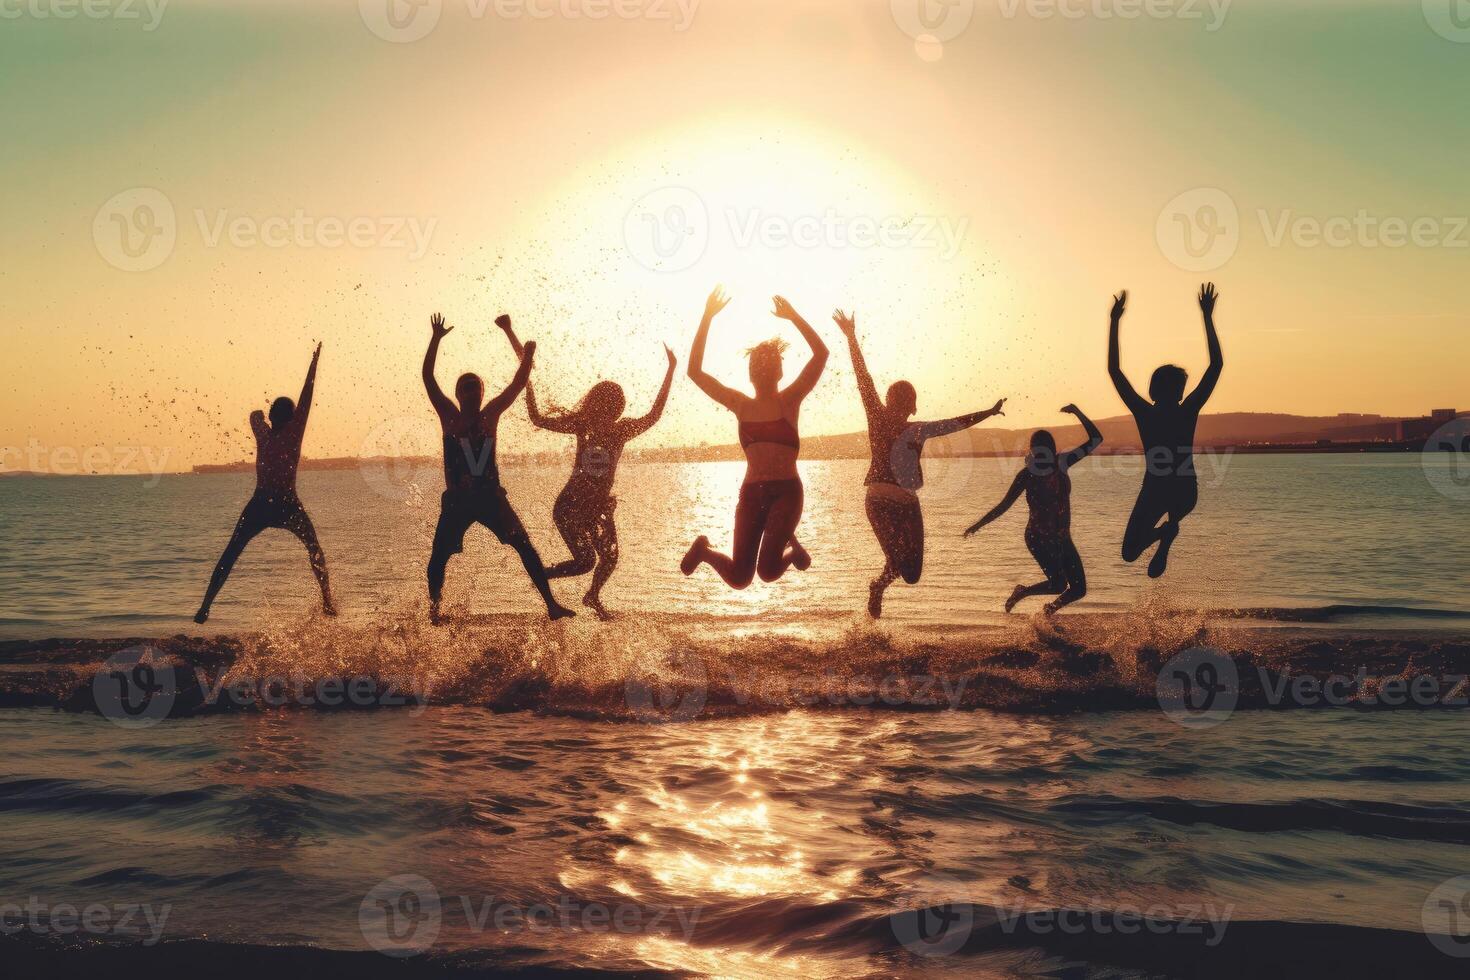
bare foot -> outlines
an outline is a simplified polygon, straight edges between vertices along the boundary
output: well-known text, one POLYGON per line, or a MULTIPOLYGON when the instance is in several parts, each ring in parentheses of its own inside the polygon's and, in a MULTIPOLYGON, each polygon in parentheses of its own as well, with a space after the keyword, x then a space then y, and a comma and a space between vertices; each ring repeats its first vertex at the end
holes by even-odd
POLYGON ((1006 601, 1004 605, 1004 611, 1009 614, 1014 608, 1025 596, 1026 591, 1024 586, 1018 585, 1013 591, 1011 595, 1006 601))
POLYGON ((334 617, 338 614, 337 609, 333 601, 329 599, 324 601, 323 608, 323 615, 330 617, 334 617))
POLYGON ((206 607, 201 607, 196 613, 192 620, 197 624, 204 624, 207 620, 209 616, 209 609, 206 607))
POLYGON ((1157 550, 1148 567, 1148 575, 1152 578, 1158 578, 1164 575, 1167 569, 1170 548, 1179 532, 1179 524, 1175 521, 1169 521, 1162 527, 1162 535, 1157 550))
POLYGON ((868 611, 871 617, 880 619, 882 612, 882 603, 886 586, 881 581, 875 579, 870 585, 868 605, 868 611))
POLYGON ((1054 616, 1059 608, 1060 607, 1058 603, 1054 601, 1044 605, 1043 610, 1043 614, 1048 617, 1054 616))
POLYGON ((709 544, 707 536, 701 535, 695 539, 681 562, 680 568, 683 575, 691 576, 703 560, 709 544))
POLYGON ((806 571, 811 566, 811 557, 804 547, 794 538, 792 538, 789 547, 788 553, 793 567, 800 571, 806 571))
POLYGON ((436 601, 431 601, 429 611, 429 617, 431 624, 437 626, 442 625, 443 621, 440 611, 440 604, 436 601))
POLYGON ((548 620, 553 621, 576 616, 575 612, 558 604, 554 603, 548 606, 548 620))
POLYGON ((606 609, 601 602, 598 596, 590 592, 581 600, 585 606, 592 610, 599 620, 604 621, 610 621, 613 617, 606 609))

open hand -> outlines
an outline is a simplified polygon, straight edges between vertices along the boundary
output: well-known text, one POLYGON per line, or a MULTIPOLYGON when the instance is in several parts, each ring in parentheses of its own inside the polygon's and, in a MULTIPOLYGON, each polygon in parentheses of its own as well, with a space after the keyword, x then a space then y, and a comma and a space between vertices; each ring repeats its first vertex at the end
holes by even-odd
POLYGON ((989 413, 992 416, 1003 416, 1004 414, 1003 407, 1007 399, 1005 398, 1000 398, 990 410, 989 413))
POLYGON ((1216 288, 1213 283, 1207 283, 1201 287, 1198 297, 1199 305, 1204 315, 1208 317, 1212 315, 1218 295, 1216 288))
POLYGON ((705 318, 711 318, 723 310, 729 304, 729 298, 721 286, 716 286, 707 299, 705 310, 705 318))
POLYGON ((495 319, 495 324, 503 330, 508 332, 512 326, 510 315, 502 314, 495 319))
POLYGON ((850 315, 839 309, 834 311, 833 318, 836 323, 843 334, 848 337, 852 337, 855 332, 855 315, 850 315))
POLYGON ((797 313, 788 301, 783 297, 778 295, 773 298, 773 314, 779 318, 793 322, 799 318, 797 313))
POLYGON ((1114 300, 1110 315, 1113 320, 1121 319, 1125 310, 1128 294, 1126 290, 1122 290, 1119 294, 1114 296, 1114 300))
POLYGON ((442 338, 454 329, 453 326, 446 326, 444 318, 441 313, 434 313, 431 317, 431 327, 435 338, 442 338))
POLYGON ((979 530, 981 525, 975 524, 966 529, 963 533, 962 537, 967 538, 971 537, 979 530))

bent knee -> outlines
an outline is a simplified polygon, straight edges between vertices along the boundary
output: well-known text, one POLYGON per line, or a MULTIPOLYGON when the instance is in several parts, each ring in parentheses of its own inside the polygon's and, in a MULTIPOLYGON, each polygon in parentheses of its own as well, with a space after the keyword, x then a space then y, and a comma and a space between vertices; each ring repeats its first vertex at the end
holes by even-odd
POLYGON ((900 576, 905 583, 911 585, 917 584, 921 578, 922 568, 918 566, 908 566, 899 569, 900 576))
POLYGON ((767 563, 763 562, 757 566, 757 574, 763 582, 774 582, 781 578, 785 570, 782 564, 776 563, 767 563))

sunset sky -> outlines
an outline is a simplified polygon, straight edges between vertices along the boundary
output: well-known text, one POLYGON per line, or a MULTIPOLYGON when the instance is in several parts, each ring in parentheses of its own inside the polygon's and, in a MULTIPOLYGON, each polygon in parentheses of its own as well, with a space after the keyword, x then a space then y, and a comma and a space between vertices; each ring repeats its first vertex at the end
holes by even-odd
MULTIPOLYGON (((418 377, 432 311, 458 326, 443 344, 440 382, 475 369, 496 389, 515 365, 492 320, 504 311, 541 347, 533 380, 549 400, 570 405, 599 377, 621 381, 640 414, 658 387, 668 342, 682 362, 669 410, 644 446, 733 442, 735 423, 681 375, 706 293, 721 282, 735 299, 714 327, 709 366, 728 383, 747 385, 741 351, 771 334, 800 339, 769 313, 771 294, 785 294, 826 338, 835 356, 802 416, 805 435, 859 430, 863 419, 832 308, 853 309, 878 383, 912 379, 926 418, 972 411, 1008 395, 1008 427, 1060 424, 1057 406, 1074 401, 1098 418, 1124 411, 1104 371, 1109 294, 1130 289, 1123 360, 1141 389, 1155 365, 1176 360, 1197 375, 1206 360, 1195 290, 1215 280, 1227 369, 1209 410, 1410 414, 1470 403, 1465 366, 1470 347, 1469 131, 1470 29, 1418 1, 1157 0, 1169 17, 1121 17, 1141 0, 1059 0, 1074 16, 1040 16, 1057 4, 1023 0, 932 3, 925 29, 908 0, 421 0, 385 17, 386 0, 114 2, 112 17, 61 19, 57 0, 0 2, 0 87, 5 181, 0 182, 0 320, 5 334, 0 447, 147 447, 167 451, 170 470, 250 457, 249 412, 299 388, 314 342, 325 341, 308 457, 432 448, 437 428, 418 377)), ((531 433, 520 406, 502 427, 504 451, 557 449, 564 437, 531 433)))

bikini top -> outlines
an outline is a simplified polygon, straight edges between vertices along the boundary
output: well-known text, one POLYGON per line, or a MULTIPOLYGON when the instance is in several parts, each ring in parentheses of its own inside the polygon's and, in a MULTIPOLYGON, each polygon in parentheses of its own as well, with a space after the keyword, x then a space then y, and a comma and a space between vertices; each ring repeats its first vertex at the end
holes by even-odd
POLYGON ((754 443, 770 443, 788 446, 799 451, 800 439, 794 424, 784 418, 765 421, 740 421, 739 426, 739 439, 743 449, 754 443))

